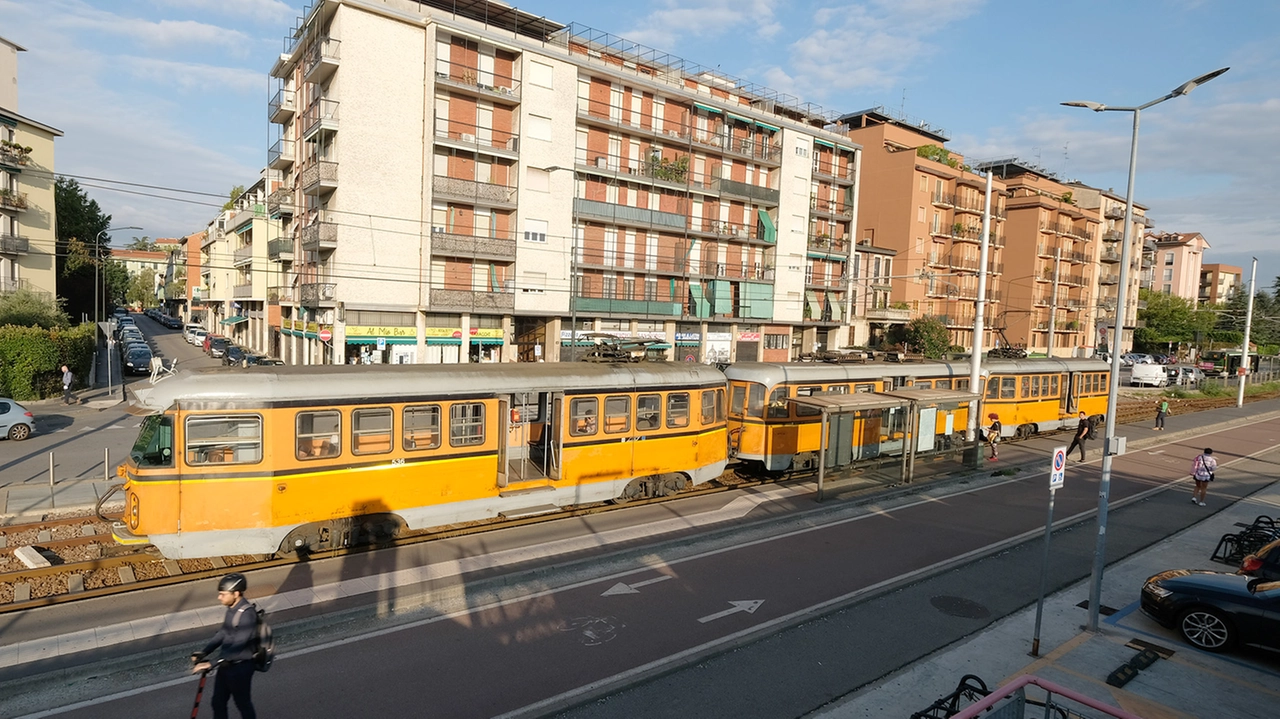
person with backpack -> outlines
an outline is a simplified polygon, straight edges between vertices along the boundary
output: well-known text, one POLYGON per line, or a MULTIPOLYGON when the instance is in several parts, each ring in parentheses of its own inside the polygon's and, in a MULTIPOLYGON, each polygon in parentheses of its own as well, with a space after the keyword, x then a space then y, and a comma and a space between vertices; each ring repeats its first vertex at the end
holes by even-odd
POLYGON ((1201 506, 1206 506, 1205 500, 1209 483, 1213 481, 1218 464, 1211 448, 1205 448, 1203 453, 1195 458, 1192 465, 1191 474, 1195 484, 1191 499, 1192 503, 1201 506))
POLYGON ((1079 422, 1075 434, 1071 443, 1067 450, 1068 455, 1078 446, 1080 450, 1080 462, 1086 461, 1085 448, 1085 441, 1091 438, 1092 432, 1092 426, 1085 412, 1081 411, 1079 414, 1079 422))
POLYGON ((1158 404, 1154 430, 1163 431, 1165 428, 1165 418, 1167 417, 1169 409, 1169 403, 1167 399, 1162 399, 1158 404))
POLYGON ((993 421, 985 431, 986 438, 990 451, 989 460, 998 460, 998 445, 1002 430, 1002 426, 997 413, 989 413, 989 419, 993 421))
POLYGON ((220 656, 211 703, 215 719, 226 719, 228 699, 234 699, 237 710, 243 719, 256 719, 256 713, 251 701, 251 685, 255 667, 255 653, 258 648, 258 611, 244 596, 247 586, 247 577, 238 573, 231 573, 222 578, 218 585, 218 601, 227 608, 221 628, 201 651, 190 656, 194 666, 192 673, 209 672, 214 666, 205 659, 213 651, 220 648, 220 656))

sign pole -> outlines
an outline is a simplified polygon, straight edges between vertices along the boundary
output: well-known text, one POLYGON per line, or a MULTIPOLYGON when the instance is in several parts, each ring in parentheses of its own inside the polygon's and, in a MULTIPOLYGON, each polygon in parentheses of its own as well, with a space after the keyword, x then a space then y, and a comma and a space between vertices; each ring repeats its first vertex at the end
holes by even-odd
POLYGON ((1039 657, 1040 636, 1050 554, 1050 545, 1056 490, 1064 485, 1067 446, 1054 447, 1052 458, 1047 516, 1044 538, 1044 549, 1033 639, 1030 656, 1039 657))

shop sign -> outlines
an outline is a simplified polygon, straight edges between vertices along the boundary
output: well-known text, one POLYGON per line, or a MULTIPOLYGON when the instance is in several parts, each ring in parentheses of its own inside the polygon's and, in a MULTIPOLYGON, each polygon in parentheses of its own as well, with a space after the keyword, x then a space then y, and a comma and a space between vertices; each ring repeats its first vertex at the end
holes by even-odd
POLYGON ((675 335, 675 340, 679 342, 701 342, 701 333, 685 333, 677 332, 675 335))
POLYGON ((707 341, 712 342, 727 342, 732 340, 732 333, 728 332, 708 332, 706 336, 707 341))
MULTIPOLYGON (((428 338, 445 338, 462 339, 462 332, 460 328, 435 328, 429 327, 424 329, 424 336, 428 338)), ((504 331, 500 328, 479 328, 473 327, 468 329, 470 337, 502 339, 504 331)), ((410 334, 401 336, 415 336, 416 332, 411 330, 410 334)))
POLYGON ((472 327, 469 330, 471 336, 481 338, 499 339, 503 338, 503 330, 500 328, 480 328, 472 327))
POLYGON ((346 337, 358 337, 362 338, 375 337, 406 338, 415 338, 417 334, 416 327, 388 327, 347 325, 345 333, 346 337))
POLYGON ((756 342, 760 341, 760 332, 741 332, 738 336, 738 341, 743 342, 756 342))

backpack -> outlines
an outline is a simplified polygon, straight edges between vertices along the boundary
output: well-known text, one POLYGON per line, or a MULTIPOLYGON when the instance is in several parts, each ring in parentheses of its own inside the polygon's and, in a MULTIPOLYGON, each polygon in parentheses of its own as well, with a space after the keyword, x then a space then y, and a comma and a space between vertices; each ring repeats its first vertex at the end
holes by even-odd
POLYGON ((1097 431, 1097 416, 1090 416, 1087 420, 1087 430, 1085 438, 1091 440, 1096 439, 1097 431))
POLYGON ((256 671, 265 672, 269 670, 274 660, 274 643, 272 627, 265 620, 266 612, 255 605, 252 605, 257 615, 257 621, 254 641, 253 662, 256 671))

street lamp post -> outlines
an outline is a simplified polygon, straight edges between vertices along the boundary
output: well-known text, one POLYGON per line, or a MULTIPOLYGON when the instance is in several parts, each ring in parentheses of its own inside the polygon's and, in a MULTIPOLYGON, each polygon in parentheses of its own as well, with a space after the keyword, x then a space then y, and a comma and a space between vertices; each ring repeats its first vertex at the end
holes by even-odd
POLYGON ((101 314, 99 311, 99 301, 102 300, 103 310, 105 310, 105 300, 101 298, 102 293, 99 287, 99 278, 101 262, 100 257, 100 242, 103 236, 113 231, 130 229, 133 230, 141 230, 141 227, 131 226, 110 228, 104 230, 98 233, 95 237, 95 251, 94 255, 95 277, 95 289, 94 320, 95 324, 101 321, 101 314))
POLYGON ((1196 87, 1224 74, 1230 68, 1222 68, 1188 81, 1162 97, 1138 106, 1130 107, 1109 107, 1100 103, 1085 101, 1063 102, 1065 106, 1086 108, 1097 112, 1110 111, 1133 113, 1133 125, 1127 185, 1125 221, 1123 232, 1117 304, 1112 342, 1111 363, 1108 391, 1108 410, 1105 417, 1104 451, 1099 488, 1098 526, 1088 605, 1089 614, 1087 628, 1091 633, 1098 630, 1101 587, 1104 566, 1109 487, 1113 456, 1119 452, 1115 435, 1117 397, 1121 364, 1119 348, 1119 340, 1124 327, 1132 225, 1138 134, 1141 111, 1170 99, 1186 95, 1196 87))

